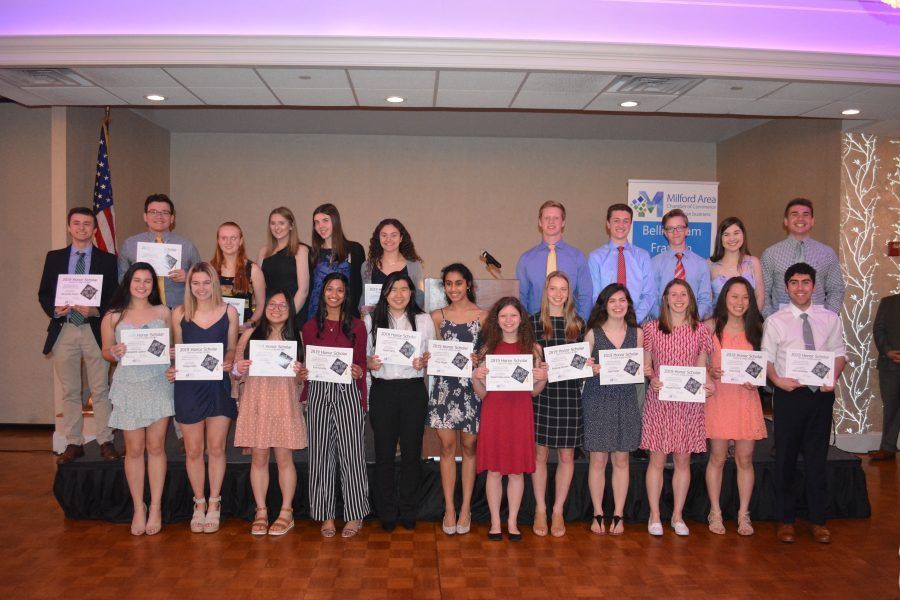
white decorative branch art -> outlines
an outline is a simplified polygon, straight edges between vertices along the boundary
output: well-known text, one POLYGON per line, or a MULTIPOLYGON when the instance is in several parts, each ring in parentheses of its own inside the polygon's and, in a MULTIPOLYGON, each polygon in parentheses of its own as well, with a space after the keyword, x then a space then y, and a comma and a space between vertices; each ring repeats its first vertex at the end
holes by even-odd
MULTIPOLYGON (((889 207, 890 213, 894 216, 891 220, 892 224, 892 234, 889 239, 893 241, 900 240, 900 140, 891 140, 890 142, 897 152, 893 157, 893 171, 888 174, 888 185, 894 201, 889 207)), ((892 261, 894 264, 893 272, 888 273, 888 276, 894 280, 894 285, 891 294, 900 294, 900 266, 896 261, 892 261)))

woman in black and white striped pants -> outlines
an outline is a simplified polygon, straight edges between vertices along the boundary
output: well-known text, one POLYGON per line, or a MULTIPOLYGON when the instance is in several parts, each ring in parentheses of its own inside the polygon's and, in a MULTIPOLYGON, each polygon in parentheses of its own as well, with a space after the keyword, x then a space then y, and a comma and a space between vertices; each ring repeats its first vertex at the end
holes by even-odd
POLYGON ((306 346, 353 348, 353 362, 350 366, 353 383, 337 383, 322 381, 309 381, 307 387, 308 414, 310 511, 313 519, 322 521, 321 533, 325 537, 333 537, 336 532, 335 472, 339 462, 343 500, 343 517, 346 522, 341 535, 346 538, 355 536, 362 527, 363 519, 369 512, 368 487, 364 448, 364 428, 366 404, 365 375, 366 330, 361 320, 351 316, 347 293, 347 279, 341 273, 332 273, 325 277, 317 314, 303 326, 303 338, 306 346))

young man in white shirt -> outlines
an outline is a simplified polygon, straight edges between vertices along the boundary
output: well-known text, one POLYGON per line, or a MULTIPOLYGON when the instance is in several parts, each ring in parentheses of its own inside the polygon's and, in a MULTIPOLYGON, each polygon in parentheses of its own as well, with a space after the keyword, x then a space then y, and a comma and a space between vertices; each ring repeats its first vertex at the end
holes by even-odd
POLYGON ((842 324, 839 315, 811 302, 817 281, 815 269, 806 263, 797 263, 785 270, 784 281, 790 303, 765 320, 762 349, 767 355, 767 375, 775 387, 774 400, 774 440, 776 451, 776 506, 781 522, 776 535, 781 542, 790 543, 795 539, 796 500, 794 489, 798 453, 803 453, 808 513, 814 539, 821 543, 830 543, 830 532, 825 526, 825 513, 827 502, 825 471, 835 397, 834 386, 808 386, 787 375, 787 354, 791 350, 825 351, 834 353, 834 382, 838 380, 846 363, 842 324))

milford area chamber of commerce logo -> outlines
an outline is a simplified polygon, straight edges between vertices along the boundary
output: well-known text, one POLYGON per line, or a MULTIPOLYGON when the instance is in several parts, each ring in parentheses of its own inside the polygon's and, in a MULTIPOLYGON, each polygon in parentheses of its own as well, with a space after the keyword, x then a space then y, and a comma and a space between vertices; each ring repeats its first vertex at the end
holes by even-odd
POLYGON ((639 218, 654 215, 654 213, 658 215, 662 213, 662 208, 664 192, 659 190, 651 199, 646 191, 640 191, 638 197, 631 200, 631 206, 639 218), (659 207, 659 211, 655 210, 659 207))

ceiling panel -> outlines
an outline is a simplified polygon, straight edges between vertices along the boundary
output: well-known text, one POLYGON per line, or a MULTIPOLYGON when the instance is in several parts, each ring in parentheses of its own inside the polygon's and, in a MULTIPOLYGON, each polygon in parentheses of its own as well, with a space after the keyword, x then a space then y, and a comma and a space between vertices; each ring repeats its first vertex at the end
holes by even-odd
POLYGON ((596 94, 601 91, 615 79, 615 75, 604 75, 585 73, 530 73, 522 88, 522 92, 539 92, 559 94, 577 93, 586 94, 596 94))
POLYGON ((356 106, 356 101, 348 85, 347 87, 338 89, 293 89, 279 88, 271 90, 284 105, 304 106, 356 106))
POLYGON ((408 70, 350 69, 349 73, 353 87, 357 89, 366 89, 383 90, 393 88, 407 90, 428 90, 433 91, 435 85, 436 71, 432 70, 408 70))
POLYGON ((518 89, 527 73, 522 72, 473 71, 440 71, 438 85, 439 92, 446 90, 453 90, 476 91, 482 90, 491 91, 509 91, 514 92, 518 89))
POLYGON ((177 87, 154 86, 150 87, 106 87, 108 91, 123 99, 129 104, 138 105, 161 106, 194 105, 200 105, 204 103, 184 88, 175 84, 177 87), (152 94, 159 94, 167 99, 163 102, 154 102, 146 99, 146 96, 152 94))
POLYGON ((121 105, 127 103, 102 88, 96 87, 39 87, 37 88, 21 88, 25 91, 35 95, 45 100, 45 104, 60 105, 121 105))
POLYGON ((900 106, 900 86, 870 86, 855 94, 844 99, 851 102, 855 102, 877 104, 892 104, 900 106))
POLYGON ((707 79, 685 92, 686 96, 701 96, 721 98, 743 98, 752 99, 759 98, 784 86, 788 82, 782 81, 748 80, 731 79, 707 79))
POLYGON ((725 114, 732 113, 747 102, 746 99, 738 98, 713 98, 698 96, 680 96, 675 100, 668 104, 663 108, 663 112, 684 113, 725 114))
POLYGON ((593 110, 631 112, 650 112, 657 111, 679 96, 660 94, 625 94, 603 93, 594 100, 586 109, 593 110), (639 103, 638 106, 629 108, 621 107, 620 103, 626 101, 635 101, 639 103))
POLYGON ((118 87, 165 86, 177 86, 177 82, 161 68, 157 67, 100 67, 94 68, 86 67, 73 70, 100 86, 105 88, 118 87))
POLYGON ((226 105, 279 105, 278 99, 264 86, 243 88, 239 87, 213 87, 209 88, 201 87, 192 87, 191 91, 207 104, 226 105))
POLYGON ((490 90, 479 91, 459 90, 451 90, 439 89, 435 106, 444 107, 467 108, 507 108, 512 100, 515 90, 500 91, 490 90))
POLYGON ((242 88, 265 87, 256 72, 251 68, 221 67, 169 67, 165 70, 180 83, 189 88, 195 87, 216 88, 242 88))
POLYGON ((401 89, 397 88, 385 89, 361 89, 357 88, 356 93, 360 106, 385 106, 398 108, 407 107, 433 107, 434 94, 433 89, 401 89), (392 103, 385 101, 388 96, 399 96, 405 99, 403 103, 392 103))
POLYGON ((840 100, 864 89, 866 86, 829 83, 815 83, 793 82, 767 96, 773 99, 800 100, 806 101, 819 100, 826 102, 840 100))
POLYGON ((841 119, 850 119, 854 120, 863 119, 882 119, 887 120, 900 118, 900 105, 894 104, 875 104, 855 102, 848 100, 838 101, 803 114, 804 117, 836 118, 841 119), (860 114, 856 115, 841 115, 842 110, 853 108, 860 110, 860 114))
POLYGON ((349 90, 349 82, 346 71, 342 69, 305 69, 283 68, 259 68, 255 70, 272 89, 332 89, 345 88, 349 90))
POLYGON ((805 101, 795 100, 773 99, 767 97, 759 100, 749 101, 742 105, 731 111, 734 114, 772 116, 797 116, 822 106, 825 103, 821 101, 805 101))

